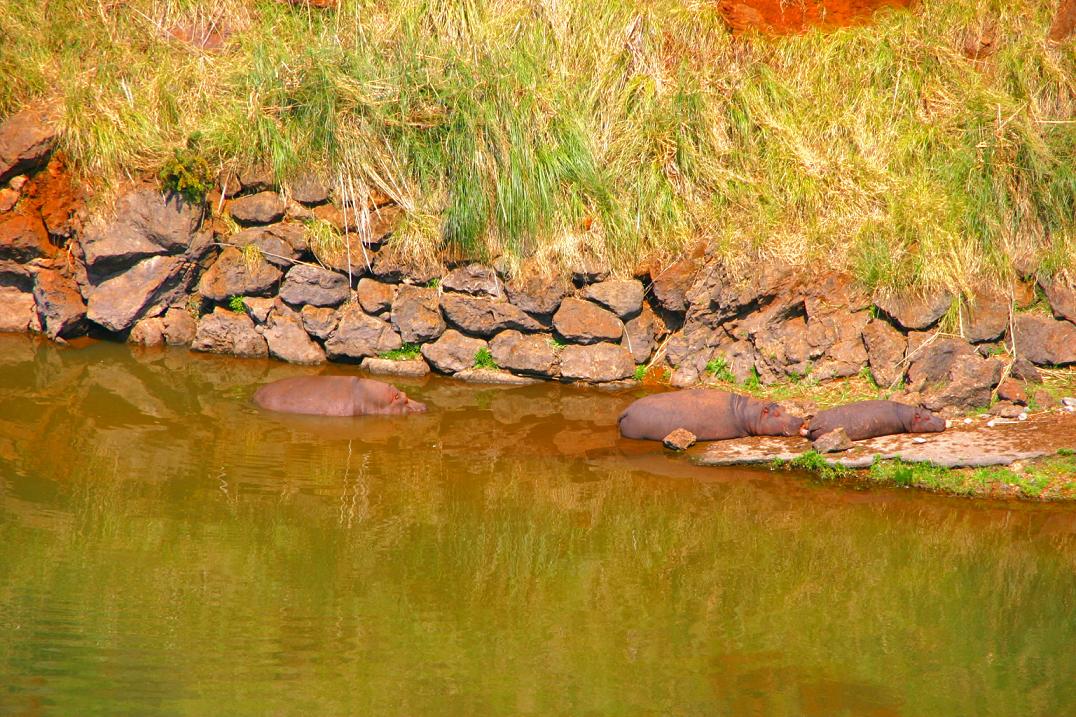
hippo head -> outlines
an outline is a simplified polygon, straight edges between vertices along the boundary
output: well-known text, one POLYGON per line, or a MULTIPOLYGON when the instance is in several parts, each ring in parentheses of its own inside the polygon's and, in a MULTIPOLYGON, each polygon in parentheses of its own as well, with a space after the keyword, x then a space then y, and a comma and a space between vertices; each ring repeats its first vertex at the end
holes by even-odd
POLYGON ((783 407, 776 403, 767 403, 761 410, 759 417, 759 430, 757 435, 799 436, 804 423, 803 418, 789 414, 783 407))
POLYGON ((355 404, 363 406, 361 413, 385 415, 403 415, 411 413, 424 412, 428 409, 425 404, 411 399, 401 390, 389 384, 373 380, 360 380, 355 404))
POLYGON ((913 411, 909 426, 908 431, 912 433, 943 432, 946 427, 946 420, 922 406, 918 406, 913 411))

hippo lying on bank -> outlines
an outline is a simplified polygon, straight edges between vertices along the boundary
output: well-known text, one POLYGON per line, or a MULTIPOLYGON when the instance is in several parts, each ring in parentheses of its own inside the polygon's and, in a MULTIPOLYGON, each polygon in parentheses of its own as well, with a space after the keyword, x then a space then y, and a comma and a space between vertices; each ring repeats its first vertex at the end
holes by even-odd
POLYGON ((790 415, 778 404, 711 389, 690 389, 647 396, 633 402, 618 418, 620 434, 626 438, 660 440, 678 428, 687 429, 701 441, 719 440, 749 436, 791 436, 800 435, 804 419, 790 415))
POLYGON ((282 379, 262 387, 255 392, 253 399, 258 406, 272 411, 325 416, 398 415, 426 411, 425 404, 409 399, 405 393, 391 385, 380 381, 350 376, 306 376, 282 379))
POLYGON ((851 440, 859 440, 892 434, 911 433, 942 432, 946 427, 946 420, 924 408, 910 406, 887 400, 868 400, 845 405, 822 411, 809 421, 807 434, 811 441, 837 428, 843 428, 851 440))

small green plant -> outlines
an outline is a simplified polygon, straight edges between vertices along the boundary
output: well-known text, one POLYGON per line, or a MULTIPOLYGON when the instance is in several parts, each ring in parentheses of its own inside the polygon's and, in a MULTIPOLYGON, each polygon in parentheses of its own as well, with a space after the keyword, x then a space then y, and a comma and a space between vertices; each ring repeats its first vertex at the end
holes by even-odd
POLYGON ((213 176, 208 162, 199 150, 200 135, 196 132, 188 139, 186 147, 175 149, 172 155, 164 164, 157 175, 166 191, 178 193, 188 202, 194 204, 201 204, 212 187, 213 176))
POLYGON ((640 382, 644 380, 646 373, 647 368, 645 364, 637 365, 634 371, 634 380, 640 382))
POLYGON ((1061 448, 1057 450, 1057 455, 1062 456, 1076 456, 1076 450, 1068 448, 1061 448))
POLYGON ((549 344, 555 351, 559 351, 560 349, 564 348, 566 344, 555 337, 551 337, 549 340, 549 344))
POLYGON ((843 466, 831 465, 822 454, 814 450, 810 450, 788 462, 786 466, 791 468, 809 471, 814 473, 824 480, 831 480, 846 477, 851 471, 843 466))
POLYGON ((708 361, 704 370, 719 381, 731 383, 735 383, 735 378, 731 372, 728 363, 726 359, 722 357, 716 357, 708 361))
POLYGON ((875 379, 870 367, 865 365, 862 368, 859 373, 860 378, 861 378, 868 382, 871 387, 875 390, 879 390, 880 388, 875 379))
POLYGON ((441 279, 436 277, 431 279, 427 282, 427 287, 437 289, 440 285, 441 279))
POLYGON ((245 297, 241 296, 232 296, 228 301, 228 308, 232 311, 238 313, 245 313, 247 308, 245 301, 245 297))
POLYGON ((752 367, 750 374, 744 382, 744 387, 749 390, 759 390, 761 387, 761 377, 756 367, 752 367))
POLYGON ((418 344, 410 343, 405 343, 400 348, 381 353, 380 358, 396 361, 412 360, 418 358, 421 354, 420 348, 418 344))
POLYGON ((482 369, 498 369, 499 367, 494 360, 490 351, 487 347, 481 347, 476 353, 474 359, 474 367, 482 369))

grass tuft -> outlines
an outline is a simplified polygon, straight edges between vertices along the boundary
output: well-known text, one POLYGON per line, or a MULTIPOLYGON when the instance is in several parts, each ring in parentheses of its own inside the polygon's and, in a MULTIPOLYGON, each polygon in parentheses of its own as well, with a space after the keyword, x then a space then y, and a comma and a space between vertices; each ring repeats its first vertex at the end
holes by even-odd
POLYGON ((405 361, 415 359, 421 357, 420 345, 412 343, 405 343, 400 348, 381 353, 379 357, 385 359, 396 361, 405 361))
POLYGON ((481 347, 476 353, 474 359, 474 367, 481 369, 499 369, 499 367, 494 360, 488 347, 481 347))

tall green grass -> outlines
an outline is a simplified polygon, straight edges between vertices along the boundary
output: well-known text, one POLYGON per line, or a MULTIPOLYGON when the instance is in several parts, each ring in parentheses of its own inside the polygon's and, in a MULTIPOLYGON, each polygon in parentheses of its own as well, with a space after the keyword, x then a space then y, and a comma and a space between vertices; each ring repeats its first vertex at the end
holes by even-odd
POLYGON ((868 287, 944 286, 967 292, 980 282, 1006 279, 1016 259, 1051 273, 1076 265, 1073 219, 1076 214, 1076 53, 1072 42, 1056 47, 1043 41, 1055 3, 1047 0, 940 0, 922 3, 916 12, 881 12, 872 26, 781 38, 731 38, 712 3, 570 0, 471 2, 463 0, 344 0, 336 11, 318 11, 269 0, 183 0, 93 4, 64 0, 9 0, 0 6, 0 116, 33 102, 51 102, 63 127, 63 146, 86 174, 105 183, 130 171, 153 170, 194 131, 202 133, 204 151, 217 166, 268 163, 283 181, 309 169, 386 192, 406 207, 408 218, 395 240, 426 254, 444 251, 558 264, 590 252, 622 268, 651 253, 670 257, 701 241, 733 259, 755 257, 851 269, 868 287), (175 27, 225 27, 233 33, 221 52, 205 52, 169 35, 175 27), (996 54, 979 62, 960 52, 966 31, 994 25, 996 54))

